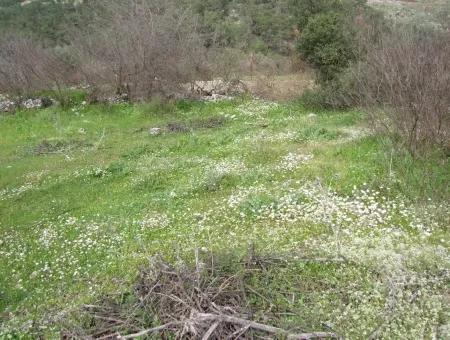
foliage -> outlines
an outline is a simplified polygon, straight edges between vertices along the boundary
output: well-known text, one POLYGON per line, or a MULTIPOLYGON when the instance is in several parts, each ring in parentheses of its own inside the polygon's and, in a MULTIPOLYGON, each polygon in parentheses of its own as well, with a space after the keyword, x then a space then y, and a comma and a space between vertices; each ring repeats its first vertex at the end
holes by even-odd
POLYGON ((194 1, 186 1, 186 5, 192 9, 194 14, 198 15, 200 24, 203 32, 206 36, 207 46, 236 47, 259 52, 276 51, 280 53, 285 53, 289 52, 288 42, 293 40, 292 26, 293 22, 289 10, 287 0, 271 0, 267 1, 253 0, 249 1, 237 0, 196 0, 194 1))
POLYGON ((366 25, 372 25, 373 10, 366 5, 364 0, 327 1, 298 0, 292 2, 298 6, 297 13, 297 20, 301 29, 299 41, 297 46, 301 56, 317 69, 319 81, 325 83, 337 79, 338 75, 344 70, 353 62, 359 58, 358 39, 358 35, 360 31, 364 30, 366 25))
MULTIPOLYGON (((287 4, 287 0, 274 0, 266 1, 254 0, 250 1, 236 0, 197 0, 193 1, 177 0, 177 5, 191 16, 197 18, 207 46, 226 47, 238 47, 253 51, 266 52, 270 50, 285 53, 289 52, 289 42, 293 41, 292 19, 287 4)), ((4 1, 0 5, 0 30, 11 30, 34 34, 41 39, 52 45, 58 44, 62 45, 71 43, 72 36, 71 32, 93 22, 102 12, 98 10, 101 6, 99 2, 86 0, 81 3, 70 1, 46 1, 36 0, 26 5, 20 5, 20 1, 16 0, 4 1)), ((149 2, 157 5, 158 1, 153 0, 149 2)))
POLYGON ((323 14, 319 14, 310 19, 307 25, 303 31, 299 42, 298 49, 303 57, 319 71, 319 80, 323 82, 329 81, 335 78, 338 73, 347 67, 350 63, 356 59, 355 46, 352 33, 343 29, 346 25, 346 21, 342 15, 337 13, 327 13, 323 14))
POLYGON ((68 32, 74 27, 81 26, 91 18, 89 7, 88 5, 80 6, 71 1, 33 1, 25 5, 21 5, 21 1, 17 0, 2 0, 0 3, 0 31, 19 31, 25 34, 32 34, 49 45, 66 44, 70 42, 68 32))
POLYGON ((307 26, 310 19, 319 14, 327 13, 331 12, 336 13, 344 13, 349 11, 353 11, 367 2, 367 0, 290 0, 289 4, 294 14, 294 16, 301 30, 302 30, 307 26))

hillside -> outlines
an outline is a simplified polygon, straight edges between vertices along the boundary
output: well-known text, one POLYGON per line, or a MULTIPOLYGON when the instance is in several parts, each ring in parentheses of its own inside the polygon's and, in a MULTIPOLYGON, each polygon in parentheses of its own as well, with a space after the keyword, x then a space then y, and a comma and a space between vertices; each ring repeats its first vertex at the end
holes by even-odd
POLYGON ((79 6, 79 1, 69 2, 63 1, 59 2, 47 1, 36 1, 0 0, 0 31, 17 31, 26 34, 32 34, 37 38, 44 40, 46 45, 63 44, 69 43, 68 32, 74 25, 78 25, 86 20, 90 17, 89 11, 83 6, 79 6))
POLYGON ((446 0, 414 0, 410 1, 390 0, 368 0, 368 3, 374 7, 381 10, 387 14, 391 19, 406 22, 411 22, 418 24, 443 27, 445 29, 450 28, 450 1, 446 0))
MULTIPOLYGON (((448 197, 448 166, 435 160, 413 163, 410 158, 392 152, 389 143, 372 135, 365 125, 364 115, 357 111, 339 112, 324 111, 312 113, 299 105, 237 99, 215 103, 180 102, 171 106, 152 104, 87 105, 81 100, 67 110, 56 108, 19 112, 13 116, 0 116, 0 213, 0 308, 4 324, 0 334, 14 328, 52 339, 61 325, 61 315, 67 316, 84 304, 102 304, 102 296, 127 296, 138 269, 148 265, 154 254, 193 261, 196 249, 206 255, 210 252, 243 256, 251 245, 259 252, 292 261, 288 268, 278 265, 269 271, 253 271, 253 279, 244 278, 257 292, 248 291, 250 304, 264 315, 255 314, 256 321, 267 322, 267 317, 286 328, 309 331, 328 330, 324 322, 345 338, 364 338, 385 322, 390 326, 379 330, 387 338, 416 338, 425 327, 437 326, 445 295, 446 261, 448 206, 439 208, 439 197, 448 197), (34 320, 35 329, 21 328, 29 320, 34 320), (390 311, 391 298, 396 300, 396 310, 390 311), (393 318, 385 321, 386 309, 393 318), (275 316, 270 310, 286 313, 275 316)), ((78 338, 92 333, 89 324, 65 324, 78 338), (84 334, 79 327, 87 327, 84 334)), ((114 329, 129 332, 128 328, 114 322, 114 329)), ((110 312, 107 317, 127 317, 110 312)))
MULTIPOLYGON (((295 23, 288 8, 290 0, 251 1, 235 0, 196 0, 192 1, 178 0, 178 7, 189 9, 198 19, 201 29, 209 44, 214 44, 221 47, 237 47, 265 53, 272 51, 279 53, 284 53, 288 52, 295 37, 293 28, 295 23)), ((0 29, 18 30, 30 34, 34 34, 54 44, 64 44, 69 42, 71 38, 67 33, 74 27, 79 27, 91 22, 93 15, 101 16, 105 12, 100 6, 108 6, 108 2, 100 1, 46 1, 38 0, 30 1, 8 0, 0 0, 0 29)))
POLYGON ((114 340, 139 339, 208 340, 305 339, 450 339, 450 185, 450 1, 281 0, 88 0, 80 1, 0 0, 0 339, 114 340))

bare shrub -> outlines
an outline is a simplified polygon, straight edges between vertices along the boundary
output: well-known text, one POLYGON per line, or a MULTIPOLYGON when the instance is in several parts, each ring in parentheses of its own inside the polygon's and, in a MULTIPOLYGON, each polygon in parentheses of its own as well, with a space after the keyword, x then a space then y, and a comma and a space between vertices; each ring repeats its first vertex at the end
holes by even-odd
POLYGON ((207 52, 207 58, 209 75, 208 79, 213 79, 219 77, 227 81, 238 79, 245 71, 245 65, 244 61, 246 58, 246 54, 242 51, 237 49, 231 48, 210 48, 207 52))
POLYGON ((353 94, 359 103, 368 108, 374 125, 392 134, 401 136, 410 152, 414 155, 424 146, 436 145, 450 149, 450 36, 446 33, 435 32, 431 31, 423 32, 412 29, 402 28, 383 35, 380 39, 379 44, 367 47, 368 51, 364 61, 353 70, 353 94))
POLYGON ((26 37, 18 34, 8 33, 0 37, 0 92, 6 93, 20 97, 30 95, 38 91, 51 89, 55 87, 59 90, 70 83, 72 75, 72 67, 56 55, 53 50, 43 48, 40 43, 30 37, 26 37))
POLYGON ((127 93, 132 100, 145 99, 157 94, 163 96, 169 96, 176 92, 175 88, 194 79, 201 73, 203 56, 203 45, 199 36, 196 32, 196 21, 190 13, 177 7, 174 1, 104 1, 99 4, 103 12, 97 18, 93 25, 75 38, 75 45, 80 52, 82 72, 87 82, 101 92, 127 93))
MULTIPOLYGON (((208 69, 212 77, 220 77, 226 80, 238 79, 244 76, 252 78, 262 75, 266 76, 285 75, 298 71, 300 67, 298 59, 275 54, 250 53, 234 48, 210 48, 207 55, 208 69)), ((300 71, 306 71, 303 67, 300 71)))

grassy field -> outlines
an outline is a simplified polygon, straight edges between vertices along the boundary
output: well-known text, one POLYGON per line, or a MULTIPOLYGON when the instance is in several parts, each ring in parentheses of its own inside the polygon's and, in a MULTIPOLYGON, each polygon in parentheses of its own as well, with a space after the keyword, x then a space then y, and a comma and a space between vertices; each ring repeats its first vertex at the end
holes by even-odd
POLYGON ((388 139, 372 134, 366 127, 364 114, 357 112, 311 112, 298 103, 283 104, 243 99, 213 103, 181 102, 170 105, 152 104, 87 105, 79 99, 71 108, 54 107, 0 116, 0 336, 29 334, 56 337, 61 326, 77 322, 69 317, 74 310, 103 296, 129 291, 141 266, 147 264, 152 255, 160 254, 171 261, 193 260, 194 251, 245 254, 251 244, 261 253, 284 255, 293 261, 294 265, 274 271, 273 276, 260 284, 262 288, 280 292, 277 303, 288 306, 293 314, 284 320, 286 327, 297 326, 307 330, 319 330, 327 326, 349 339, 362 339, 377 331, 381 339, 445 337, 448 333, 448 274, 450 173, 449 160, 438 156, 415 160, 392 146, 388 139), (346 263, 302 261, 306 258, 346 258, 346 263))

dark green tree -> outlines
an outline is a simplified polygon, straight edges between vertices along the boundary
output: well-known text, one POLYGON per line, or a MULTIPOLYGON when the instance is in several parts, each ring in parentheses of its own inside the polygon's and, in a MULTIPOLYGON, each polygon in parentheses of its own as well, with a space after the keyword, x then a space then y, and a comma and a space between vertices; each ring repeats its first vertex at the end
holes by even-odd
POLYGON ((300 32, 300 36, 298 44, 298 50, 301 56, 311 64, 318 72, 318 77, 321 82, 328 82, 334 80, 339 74, 342 71, 358 58, 358 49, 357 40, 359 27, 357 23, 358 18, 363 20, 366 12, 370 12, 370 8, 366 4, 366 0, 291 0, 291 5, 296 17, 300 32))
POLYGON ((298 46, 300 53, 308 62, 318 70, 319 80, 324 82, 332 80, 344 69, 357 58, 355 43, 353 33, 351 28, 347 27, 347 22, 341 13, 329 12, 316 15, 311 18, 302 33, 298 46))

